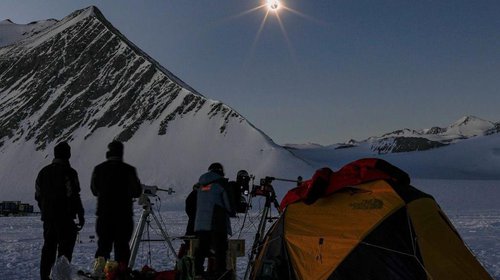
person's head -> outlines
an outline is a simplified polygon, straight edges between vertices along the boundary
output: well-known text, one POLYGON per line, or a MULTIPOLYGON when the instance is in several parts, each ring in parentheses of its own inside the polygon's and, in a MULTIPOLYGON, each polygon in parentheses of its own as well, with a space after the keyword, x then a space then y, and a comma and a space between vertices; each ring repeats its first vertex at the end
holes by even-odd
POLYGON ((66 142, 59 142, 54 148, 54 157, 58 159, 69 160, 69 159, 71 156, 71 149, 68 143, 66 142))
POLYGON ((115 140, 108 144, 108 150, 106 153, 106 158, 116 157, 121 158, 123 158, 124 148, 123 144, 119 141, 115 140))
POLYGON ((223 177, 224 177, 224 170, 222 164, 218 162, 214 162, 216 163, 212 163, 207 170, 215 173, 223 177))

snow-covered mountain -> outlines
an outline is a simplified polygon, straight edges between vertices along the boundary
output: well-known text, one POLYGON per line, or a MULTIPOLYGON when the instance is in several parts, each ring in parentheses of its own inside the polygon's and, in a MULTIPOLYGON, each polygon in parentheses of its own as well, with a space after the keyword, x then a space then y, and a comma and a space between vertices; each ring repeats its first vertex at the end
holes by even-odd
POLYGON ((83 197, 87 202, 92 200, 89 189, 90 175, 93 167, 105 159, 106 144, 115 138, 125 142, 125 160, 135 166, 143 183, 165 187, 173 186, 177 192, 173 201, 180 202, 212 161, 218 161, 225 165, 227 177, 234 178, 238 169, 246 169, 257 177, 264 176, 290 177, 312 169, 309 165, 278 145, 234 110, 221 102, 206 98, 171 73, 142 51, 110 24, 95 6, 74 12, 60 21, 48 20, 22 25, 5 20, 0 23, 0 196, 2 200, 15 199, 32 200, 36 174, 40 168, 51 162, 53 145, 62 140, 68 140, 72 148, 71 164, 79 171, 83 197))
POLYGON ((57 22, 57 20, 53 19, 32 22, 27 24, 17 24, 13 23, 10 19, 0 21, 0 47, 12 44, 23 39, 34 35, 46 29, 57 22))
POLYGON ((360 158, 371 157, 376 157, 384 159, 388 161, 409 173, 413 179, 435 179, 458 180, 500 180, 500 134, 497 133, 493 135, 473 138, 462 141, 458 143, 445 146, 441 148, 421 151, 380 154, 372 151, 369 147, 363 145, 348 149, 337 149, 333 147, 327 147, 311 149, 295 149, 291 151, 298 156, 305 159, 311 164, 315 166, 328 166, 335 170, 352 161, 360 158))
POLYGON ((328 166, 335 170, 356 159, 370 157, 378 157, 386 160, 408 172, 412 178, 429 179, 439 179, 494 180, 500 180, 500 141, 499 124, 483 120, 479 118, 468 116, 461 119, 447 127, 442 128, 436 127, 429 129, 415 130, 405 129, 360 141, 351 140, 345 143, 328 146, 306 145, 288 145, 287 148, 297 156, 302 158, 315 167, 328 166))
POLYGON ((339 148, 353 148, 363 146, 369 146, 370 150, 378 154, 397 153, 401 152, 422 151, 446 146, 450 144, 457 143, 463 140, 473 138, 478 136, 491 135, 500 132, 500 122, 492 122, 473 116, 466 116, 461 118, 452 124, 446 127, 440 127, 436 126, 428 129, 403 129, 384 134, 381 136, 376 136, 360 141, 350 140, 346 143, 333 145, 330 147, 339 148))

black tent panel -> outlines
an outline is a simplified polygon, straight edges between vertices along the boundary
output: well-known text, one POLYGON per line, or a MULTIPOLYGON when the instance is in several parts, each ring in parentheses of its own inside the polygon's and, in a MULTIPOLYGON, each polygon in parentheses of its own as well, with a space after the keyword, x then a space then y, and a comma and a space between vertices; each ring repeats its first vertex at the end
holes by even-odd
POLYGON ((359 244, 337 268, 328 279, 335 280, 392 280, 409 279, 420 280, 427 279, 427 275, 423 266, 420 255, 418 251, 418 247, 415 243, 414 233, 408 219, 406 208, 401 208, 385 220, 376 228, 359 244))

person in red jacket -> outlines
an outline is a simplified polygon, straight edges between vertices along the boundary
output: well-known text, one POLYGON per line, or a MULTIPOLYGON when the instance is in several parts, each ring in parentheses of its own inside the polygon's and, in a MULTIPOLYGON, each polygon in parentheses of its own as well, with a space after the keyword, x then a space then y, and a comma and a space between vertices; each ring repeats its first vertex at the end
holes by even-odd
MULTIPOLYGON (((203 275, 205 258, 212 258, 214 262, 212 275, 208 275, 216 278, 229 276, 226 270, 226 252, 228 248, 228 234, 232 236, 231 226, 229 218, 232 212, 228 196, 224 187, 226 181, 222 164, 217 162, 210 165, 207 172, 200 176, 198 183, 200 187, 197 190, 196 213, 194 223, 194 230, 195 234, 199 240, 199 245, 195 255, 195 271, 196 275, 203 275)), ((223 280, 229 278, 219 278, 223 280)))
POLYGON ((85 222, 84 215, 84 211, 80 196, 80 187, 77 173, 71 166, 69 162, 71 155, 71 149, 68 143, 62 142, 56 145, 54 149, 54 159, 51 164, 44 167, 38 174, 35 185, 35 197, 41 212, 41 219, 43 222, 43 232, 44 242, 42 250, 40 265, 40 278, 43 280, 49 279, 51 269, 55 262, 57 256, 64 256, 71 262, 73 250, 75 245, 78 230, 82 228, 85 222), (78 226, 73 220, 78 217, 78 226))

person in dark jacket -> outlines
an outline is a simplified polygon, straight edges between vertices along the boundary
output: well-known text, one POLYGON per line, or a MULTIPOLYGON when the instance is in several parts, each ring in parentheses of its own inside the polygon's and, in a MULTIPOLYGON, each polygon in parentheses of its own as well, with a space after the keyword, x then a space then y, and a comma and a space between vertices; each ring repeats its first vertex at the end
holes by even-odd
POLYGON ((130 255, 130 251, 129 242, 132 236, 134 227, 133 220, 133 199, 141 196, 142 188, 134 167, 123 162, 123 152, 124 148, 122 143, 118 141, 112 141, 108 146, 108 150, 106 154, 107 161, 96 166, 93 171, 91 182, 91 190, 93 195, 97 197, 96 224, 96 231, 98 238, 98 247, 95 255, 94 272, 97 275, 102 274, 106 260, 110 259, 110 254, 114 245, 114 256, 119 265, 119 270, 123 272, 127 269, 130 255))
POLYGON ((185 211, 188 217, 188 221, 185 232, 185 241, 180 247, 178 254, 178 258, 180 259, 186 255, 189 249, 190 242, 189 239, 195 236, 194 227, 195 217, 196 215, 197 193, 199 186, 197 182, 193 187, 192 191, 190 192, 185 201, 185 211))
POLYGON ((223 167, 220 163, 214 163, 209 166, 209 171, 201 176, 198 183, 200 187, 197 192, 196 216, 195 217, 194 230, 199 240, 199 247, 195 255, 195 273, 200 276, 203 272, 203 264, 206 257, 214 256, 214 272, 216 277, 222 276, 226 271, 226 253, 228 246, 228 234, 232 235, 229 217, 230 213, 232 212, 228 196, 223 186, 225 182, 223 167))
POLYGON ((80 196, 80 187, 77 172, 70 166, 69 159, 71 156, 71 149, 68 143, 62 142, 56 145, 54 149, 54 159, 51 164, 44 167, 38 174, 35 185, 35 197, 41 212, 41 219, 43 222, 43 230, 44 242, 42 250, 40 266, 40 276, 42 280, 48 279, 53 265, 57 257, 64 256, 71 262, 73 250, 75 245, 78 230, 82 228, 85 222, 84 215, 84 211, 80 196), (73 220, 78 217, 78 226, 73 220))

